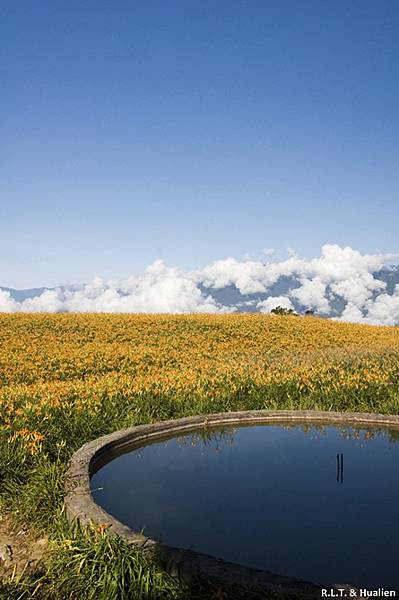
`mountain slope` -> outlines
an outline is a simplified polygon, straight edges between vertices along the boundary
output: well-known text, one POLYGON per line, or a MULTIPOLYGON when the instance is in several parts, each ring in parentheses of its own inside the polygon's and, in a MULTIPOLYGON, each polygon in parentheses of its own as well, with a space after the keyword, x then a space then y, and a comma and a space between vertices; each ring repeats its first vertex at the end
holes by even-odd
MULTIPOLYGON (((271 305, 261 305, 271 298, 275 304, 286 300, 299 312, 304 312, 307 307, 306 302, 301 302, 291 293, 300 288, 303 283, 298 276, 287 276, 283 275, 264 292, 242 294, 235 285, 231 284, 220 288, 207 286, 202 283, 192 283, 192 293, 200 293, 205 298, 209 297, 213 306, 225 307, 226 310, 234 310, 238 312, 257 312, 270 310, 271 305)), ((96 280, 87 286, 50 288, 42 287, 19 290, 0 286, 0 291, 7 292, 14 301, 21 304, 26 300, 38 298, 46 292, 51 292, 57 298, 69 293, 79 294, 83 290, 82 297, 89 298, 98 293, 110 293, 110 289, 100 279, 98 284, 96 280)), ((385 288, 373 290, 370 300, 375 300, 380 294, 392 296, 395 292, 395 286, 399 284, 399 265, 389 267, 385 267, 371 274, 376 279, 386 284, 385 288)), ((328 317, 340 317, 348 304, 343 296, 333 291, 332 286, 327 286, 325 293, 330 307, 324 315, 328 317)), ((116 298, 133 296, 138 293, 134 285, 129 289, 118 287, 112 288, 112 292, 116 298)), ((162 289, 154 291, 159 294, 163 293, 162 289)), ((63 310, 61 301, 60 307, 53 310, 63 310)), ((191 312, 183 308, 181 312, 191 312)), ((170 312, 180 312, 173 309, 170 312)), ((81 306, 77 305, 78 311, 81 306)))

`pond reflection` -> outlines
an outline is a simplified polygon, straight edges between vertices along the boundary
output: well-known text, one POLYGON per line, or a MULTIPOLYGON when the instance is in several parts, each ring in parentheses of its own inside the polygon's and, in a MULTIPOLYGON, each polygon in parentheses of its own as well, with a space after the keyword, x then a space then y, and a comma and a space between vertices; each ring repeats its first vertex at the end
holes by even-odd
POLYGON ((137 531, 175 547, 189 548, 233 562, 307 580, 375 587, 398 587, 399 527, 399 448, 397 431, 389 428, 312 424, 306 422, 212 428, 204 427, 191 433, 159 441, 123 454, 101 467, 91 479, 93 497, 105 510, 137 531))

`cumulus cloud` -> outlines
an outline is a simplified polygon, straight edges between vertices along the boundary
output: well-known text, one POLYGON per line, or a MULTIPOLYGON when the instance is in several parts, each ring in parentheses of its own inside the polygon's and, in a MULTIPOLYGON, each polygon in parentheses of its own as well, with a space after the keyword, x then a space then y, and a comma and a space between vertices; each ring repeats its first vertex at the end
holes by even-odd
POLYGON ((62 299, 60 290, 45 290, 41 295, 32 298, 28 298, 21 303, 20 304, 20 310, 27 312, 60 312, 64 309, 64 304, 62 299))
POLYGON ((286 309, 293 309, 293 306, 290 300, 287 296, 279 296, 273 297, 271 296, 265 300, 257 303, 257 306, 262 313, 269 313, 275 308, 279 306, 286 309))
POLYGON ((302 258, 292 251, 284 261, 273 260, 273 251, 265 249, 263 262, 246 258, 241 260, 231 257, 214 262, 197 271, 186 272, 176 267, 167 266, 162 260, 157 260, 146 269, 142 275, 125 279, 121 281, 112 280, 106 281, 97 276, 86 285, 47 290, 38 296, 18 302, 6 291, 0 291, 0 312, 165 312, 169 313, 230 312, 252 306, 263 312, 269 312, 277 306, 302 310, 311 309, 320 314, 328 316, 337 315, 342 320, 378 324, 399 325, 399 289, 397 285, 393 294, 387 293, 386 284, 374 274, 399 257, 399 255, 385 254, 366 255, 349 247, 327 244, 322 247, 320 257, 309 259, 302 258), (222 289, 229 286, 235 288, 234 292, 225 293, 222 289))
POLYGON ((0 292, 0 310, 4 312, 14 312, 18 311, 33 312, 115 312, 119 313, 138 312, 195 313, 230 312, 234 311, 235 307, 225 307, 216 302, 210 295, 203 294, 193 279, 176 267, 167 267, 163 261, 157 260, 147 268, 141 277, 133 277, 121 282, 113 281, 105 281, 99 277, 95 277, 91 282, 78 288, 47 290, 37 297, 27 299, 19 303, 13 300, 7 292, 0 292))
POLYGON ((364 321, 365 319, 361 309, 352 302, 348 302, 345 307, 342 313, 340 318, 336 320, 342 320, 342 321, 358 323, 364 321))
POLYGON ((296 299, 300 304, 308 309, 314 310, 323 314, 327 314, 332 310, 328 299, 326 293, 327 284, 318 276, 317 276, 312 279, 306 278, 302 278, 300 287, 290 291, 290 296, 296 299))
POLYGON ((18 303, 13 299, 8 291, 0 290, 0 312, 16 312, 18 311, 20 307, 18 303))
POLYGON ((231 257, 224 260, 218 260, 202 269, 198 274, 198 279, 206 286, 220 289, 229 285, 233 285, 243 294, 247 294, 264 292, 267 288, 279 278, 272 275, 268 276, 267 270, 264 264, 258 261, 246 260, 241 262, 231 257))
MULTIPOLYGON (((386 305, 393 310, 394 305, 389 294, 382 294, 379 303, 374 307, 374 297, 385 290, 386 283, 376 278, 373 274, 381 269, 391 261, 399 259, 397 254, 384 254, 364 255, 350 247, 340 247, 339 245, 327 244, 322 247, 320 257, 308 260, 300 258, 292 248, 288 249, 289 259, 277 262, 238 261, 232 258, 221 261, 217 261, 206 267, 199 274, 199 279, 206 285, 217 289, 233 284, 241 294, 264 293, 283 276, 296 278, 300 285, 283 296, 278 296, 282 307, 282 297, 286 299, 286 307, 290 307, 287 302, 292 300, 305 309, 312 309, 319 313, 327 315, 331 313, 333 300, 337 297, 344 301, 345 307, 341 316, 342 320, 361 321, 377 321, 382 318, 386 305)), ((266 304, 260 303, 259 308, 269 310, 269 304, 266 300, 266 304)))
POLYGON ((399 285, 395 285, 394 293, 391 295, 385 293, 377 296, 375 300, 371 300, 366 303, 366 321, 372 324, 393 325, 399 325, 399 285))
POLYGON ((349 277, 347 279, 341 280, 331 285, 331 291, 338 296, 340 296, 349 302, 359 307, 363 307, 368 299, 372 297, 373 292, 382 290, 386 287, 386 283, 375 278, 369 273, 358 273, 358 275, 349 277))
POLYGON ((234 285, 241 294, 263 293, 274 284, 276 283, 281 276, 291 276, 305 271, 306 261, 300 259, 296 256, 291 256, 287 259, 280 262, 268 262, 264 263, 259 261, 249 260, 240 261, 232 257, 222 260, 218 260, 200 270, 195 273, 196 278, 204 285, 211 288, 220 289, 229 285, 234 285))
POLYGON ((342 248, 338 245, 325 244, 322 248, 320 257, 309 260, 299 258, 293 249, 289 248, 289 258, 279 262, 270 262, 263 263, 259 261, 239 261, 234 258, 216 261, 198 272, 198 277, 207 285, 211 287, 220 288, 233 283, 241 293, 250 293, 264 291, 274 283, 283 275, 288 276, 297 275, 302 277, 307 276, 312 278, 318 276, 325 284, 338 283, 360 275, 370 275, 368 283, 372 280, 371 273, 377 271, 389 261, 396 259, 398 255, 388 254, 364 255, 349 247, 342 248))

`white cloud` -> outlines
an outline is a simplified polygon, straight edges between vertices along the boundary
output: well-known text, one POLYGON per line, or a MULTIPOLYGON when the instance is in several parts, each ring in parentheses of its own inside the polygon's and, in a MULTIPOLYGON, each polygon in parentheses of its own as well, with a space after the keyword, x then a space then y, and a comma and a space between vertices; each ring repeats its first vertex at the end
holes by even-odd
POLYGON ((366 321, 372 324, 391 325, 399 325, 399 285, 396 285, 393 295, 383 294, 378 295, 375 300, 369 300, 366 304, 366 308, 367 312, 366 321))
POLYGON ((358 306, 363 307, 368 299, 373 295, 373 292, 383 290, 386 286, 385 282, 376 279, 369 273, 363 273, 361 272, 356 275, 332 284, 331 289, 333 293, 358 306))
POLYGON ((0 312, 16 312, 20 309, 20 305, 13 299, 8 291, 0 290, 0 312))
MULTIPOLYGON (((197 312, 230 312, 236 309, 221 306, 211 296, 203 294, 191 277, 176 267, 168 268, 162 260, 157 260, 145 270, 143 276, 135 278, 130 278, 122 282, 112 281, 107 282, 97 277, 87 284, 77 289, 65 289, 47 290, 39 296, 25 300, 19 305, 19 309, 24 311, 59 312, 150 312, 182 313, 197 312)), ((9 305, 9 311, 15 310, 15 305, 9 305)))
POLYGON ((263 293, 276 282, 282 276, 289 276, 305 272, 307 263, 304 260, 292 255, 290 258, 280 262, 268 262, 265 264, 259 261, 245 260, 241 262, 234 258, 230 257, 224 260, 219 260, 205 267, 194 274, 196 279, 208 287, 219 289, 233 284, 242 294, 263 293))
POLYGON ((301 282, 303 284, 298 288, 295 289, 290 292, 290 296, 296 299, 300 304, 308 309, 312 309, 323 314, 327 314, 332 310, 326 295, 326 283, 317 275, 314 279, 303 278, 301 282))
POLYGON ((263 250, 263 254, 267 257, 269 258, 273 256, 275 253, 275 249, 271 248, 264 248, 263 250))
POLYGON ((369 255, 363 255, 349 247, 343 248, 337 245, 326 244, 321 248, 321 257, 308 260, 299 258, 293 249, 289 248, 289 258, 279 262, 268 262, 264 264, 259 261, 248 260, 240 261, 231 257, 224 260, 218 260, 197 272, 198 280, 208 287, 222 288, 228 285, 233 285, 243 294, 264 292, 282 276, 297 276, 311 279, 318 277, 320 282, 337 285, 350 280, 362 278, 362 287, 367 291, 372 291, 384 286, 375 279, 371 274, 381 268, 390 260, 397 256, 389 254, 369 255))
POLYGON ((349 322, 353 322, 364 323, 374 325, 395 326, 399 325, 399 285, 396 285, 394 293, 391 295, 384 293, 377 295, 376 298, 367 300, 362 309, 352 301, 348 302, 341 316, 336 320, 341 320, 349 322))
POLYGON ((285 296, 278 296, 274 297, 270 297, 263 301, 257 303, 257 307, 259 308, 261 313, 269 313, 275 308, 279 306, 283 308, 289 309, 293 309, 293 306, 289 298, 285 296))
POLYGON ((112 280, 106 281, 97 276, 85 285, 44 291, 41 295, 18 302, 6 291, 0 291, 0 312, 32 311, 37 312, 165 312, 173 313, 220 312, 231 312, 240 307, 254 305, 262 312, 268 312, 279 305, 289 309, 299 305, 301 310, 312 309, 321 314, 331 314, 331 306, 338 296, 346 304, 339 319, 350 321, 392 325, 399 325, 399 287, 392 296, 386 293, 386 284, 373 276, 375 272, 399 257, 399 255, 385 254, 364 255, 349 247, 327 244, 322 247, 320 257, 308 260, 298 257, 292 250, 289 257, 282 261, 272 260, 273 250, 263 250, 268 262, 255 261, 249 258, 241 260, 232 257, 214 262, 197 271, 187 273, 176 267, 169 267, 161 260, 157 260, 147 268, 141 276, 131 277, 121 281, 112 280), (238 300, 235 307, 225 306, 213 298, 203 287, 209 288, 209 292, 232 285, 241 294, 254 294, 255 298, 238 300), (267 294, 270 289, 282 276, 293 277, 292 285, 299 282, 300 286, 282 293, 278 291, 272 296, 259 298, 259 294, 267 294))
POLYGON ((60 297, 60 290, 46 290, 39 296, 32 298, 28 298, 23 301, 20 305, 20 309, 25 312, 61 312, 64 310, 64 306, 63 302, 60 297))
POLYGON ((348 302, 343 311, 342 315, 338 320, 349 322, 359 323, 364 321, 364 317, 361 309, 352 302, 348 302))
POLYGON ((375 294, 384 290, 386 284, 371 275, 389 262, 398 258, 397 254, 386 254, 364 255, 350 247, 341 247, 337 245, 327 244, 322 247, 320 257, 307 260, 298 257, 292 248, 288 248, 289 258, 279 262, 270 261, 265 264, 255 261, 240 262, 232 258, 215 262, 198 273, 198 278, 207 286, 217 288, 233 285, 243 294, 256 293, 264 293, 283 276, 300 279, 301 286, 291 291, 288 296, 296 301, 306 309, 312 309, 323 314, 329 314, 334 293, 348 304, 342 318, 358 321, 364 320, 364 314, 367 310, 366 305, 375 294))
POLYGON ((258 261, 246 260, 241 262, 231 257, 224 260, 219 260, 207 266, 197 273, 198 280, 208 287, 218 288, 222 288, 232 284, 243 294, 257 293, 264 292, 266 288, 277 280, 273 275, 268 277, 267 267, 258 261))
POLYGON ((378 270, 389 260, 396 256, 388 254, 363 255, 358 251, 348 247, 343 248, 338 245, 327 244, 322 247, 321 258, 310 260, 307 266, 307 270, 315 275, 319 275, 322 279, 328 282, 344 280, 362 273, 370 273, 378 270))

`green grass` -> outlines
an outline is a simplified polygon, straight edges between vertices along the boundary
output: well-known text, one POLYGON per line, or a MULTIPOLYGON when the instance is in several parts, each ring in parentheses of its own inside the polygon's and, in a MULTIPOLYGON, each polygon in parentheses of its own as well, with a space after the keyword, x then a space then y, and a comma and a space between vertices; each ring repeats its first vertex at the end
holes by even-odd
MULTIPOLYGON (((31 354, 26 350, 26 382, 20 380, 11 386, 11 375, 4 374, 4 406, 0 408, 0 514, 8 514, 16 524, 49 535, 50 553, 45 562, 32 573, 0 581, 0 598, 6 600, 38 598, 53 600, 110 600, 167 598, 180 600, 256 600, 270 596, 253 590, 223 589, 213 582, 198 581, 185 588, 172 579, 146 553, 104 533, 100 535, 94 529, 85 533, 67 523, 63 510, 63 493, 67 463, 72 454, 86 442, 109 432, 140 424, 198 414, 243 410, 270 409, 346 411, 397 414, 399 406, 399 350, 395 347, 379 350, 369 350, 366 341, 363 349, 356 352, 331 350, 324 360, 328 368, 312 374, 311 386, 298 388, 298 379, 281 377, 262 384, 253 377, 250 360, 236 375, 234 354, 221 355, 230 369, 217 380, 208 379, 212 373, 213 362, 206 367, 198 360, 200 388, 166 387, 158 393, 147 389, 140 393, 130 391, 129 385, 118 389, 119 373, 115 371, 115 386, 109 389, 105 383, 97 385, 95 399, 87 410, 76 405, 77 394, 71 382, 70 394, 38 415, 34 411, 36 399, 34 385, 29 384, 31 354), (11 417, 6 406, 7 397, 14 393, 12 418, 16 430, 23 427, 42 433, 44 437, 41 451, 30 455, 23 440, 13 438, 9 423, 11 417), (351 378, 367 369, 386 374, 381 378, 361 380, 358 387, 351 385, 351 378), (25 407, 22 417, 13 416, 25 403, 33 404, 32 410, 25 407)), ((288 332, 295 327, 321 330, 320 339, 353 329, 315 320, 303 321, 295 319, 295 324, 280 322, 288 332)), ((93 366, 91 360, 97 360, 97 354, 90 358, 76 377, 85 384, 93 366)), ((50 319, 41 336, 50 338, 50 325, 73 324, 71 319, 50 319)), ((190 332, 195 328, 197 321, 177 319, 176 323, 190 332)), ((273 366, 266 354, 254 359, 255 365, 265 360, 265 372, 273 366)), ((110 372, 116 369, 117 358, 109 350, 110 372)), ((293 354, 292 360, 286 360, 287 372, 296 367, 298 361, 293 354)), ((170 334, 165 328, 165 362, 168 357, 170 334)), ((152 367, 145 355, 139 367, 144 372, 152 367)), ((245 341, 246 329, 253 321, 244 318, 241 336, 245 341)), ((219 330, 212 326, 211 330, 202 334, 206 342, 211 334, 215 337, 219 330)), ((174 345, 179 349, 185 338, 185 329, 174 345)), ((128 355, 121 363, 124 369, 131 368, 128 355)), ((89 317, 95 323, 109 322, 104 318, 89 317)), ((160 331, 154 316, 152 327, 157 335, 160 331)), ((54 348, 62 348, 64 343, 55 338, 54 348)), ((31 353, 42 347, 33 340, 31 353)), ((306 359, 312 368, 317 354, 306 359)), ((107 349, 107 342, 99 340, 99 349, 107 349)), ((258 349, 257 337, 253 340, 254 357, 258 349)), ((57 388, 46 388, 49 398, 57 388)), ((151 325, 145 325, 139 337, 144 335, 151 325)), ((121 332, 125 335, 124 323, 121 319, 121 332)), ((262 326, 263 320, 259 319, 253 323, 262 326)), ((392 330, 380 335, 393 336, 392 330)), ((129 338, 128 343, 135 349, 137 341, 131 343, 129 338)), ((195 355, 189 360, 197 365, 195 355)), ((269 321, 275 327, 280 321, 269 321)), ((88 381, 89 395, 93 392, 88 381)), ((37 360, 33 353, 32 364, 37 360)))
MULTIPOLYGON (((6 600, 37 598, 56 600, 80 600, 177 599, 203 600, 218 599, 260 599, 272 596, 253 591, 221 588, 209 582, 198 582, 189 589, 184 589, 142 552, 119 540, 109 538, 106 533, 99 536, 93 530, 85 535, 82 531, 67 524, 63 512, 63 489, 67 462, 73 451, 89 440, 114 430, 140 423, 193 414, 231 410, 264 408, 265 392, 245 387, 236 395, 211 406, 206 402, 177 404, 172 398, 140 397, 140 412, 133 403, 122 398, 116 411, 115 400, 104 399, 103 404, 97 415, 81 413, 78 418, 70 419, 64 414, 63 420, 52 419, 54 430, 48 437, 44 452, 30 457, 17 439, 12 444, 4 433, 0 436, 0 478, 1 488, 0 505, 2 512, 10 511, 13 519, 20 525, 48 533, 51 541, 50 557, 43 566, 31 575, 4 581, 0 585, 0 598, 6 600), (68 445, 57 446, 54 439, 68 439, 68 445)), ((357 400, 355 406, 346 395, 345 402, 338 397, 307 401, 304 395, 300 403, 295 396, 292 401, 288 389, 274 389, 275 401, 269 408, 301 408, 345 410, 354 408, 369 411, 394 412, 396 397, 381 399, 372 391, 365 398, 360 408, 357 400)), ((267 395, 272 396, 270 388, 267 395)))
MULTIPOLYGON (((199 581, 187 588, 182 587, 170 577, 143 552, 118 539, 112 539, 105 533, 98 535, 94 529, 85 533, 78 527, 71 527, 67 522, 63 512, 64 479, 68 460, 74 450, 78 449, 84 442, 111 431, 135 424, 154 421, 161 415, 163 419, 210 411, 210 405, 182 404, 180 413, 176 411, 176 403, 167 398, 140 398, 140 414, 132 413, 132 403, 121 400, 118 410, 114 410, 115 404, 105 399, 97 418, 81 413, 79 419, 68 421, 68 446, 47 442, 46 451, 29 457, 20 442, 10 443, 6 435, 0 435, 0 449, 1 511, 10 511, 14 521, 23 526, 33 528, 39 533, 45 532, 50 536, 51 552, 45 563, 32 574, 0 582, 0 598, 6 600, 27 600, 34 597, 52 600, 127 600, 131 599, 212 600, 259 600, 273 596, 252 590, 227 589, 211 582, 199 581)), ((277 408, 304 407, 326 409, 347 409, 349 405, 324 399, 318 406, 314 401, 307 406, 304 401, 291 404, 286 389, 278 392, 277 408)), ((247 408, 254 409, 263 407, 255 395, 251 397, 251 389, 247 389, 226 404, 219 400, 217 411, 247 408)), ((47 440, 66 439, 65 430, 59 421, 53 421, 57 430, 47 440)), ((377 404, 365 400, 362 409, 375 410, 377 404)))
MULTIPOLYGON (((181 585, 170 577, 144 551, 132 547, 120 539, 110 538, 105 531, 100 535, 93 529, 85 533, 78 526, 72 527, 65 518, 63 503, 65 476, 68 460, 73 452, 85 442, 98 436, 134 424, 201 412, 195 403, 190 406, 182 404, 180 414, 176 412, 176 403, 169 399, 142 397, 140 401, 140 413, 132 412, 132 403, 121 400, 119 407, 115 411, 115 402, 105 399, 97 418, 81 412, 79 419, 60 419, 51 421, 55 430, 48 436, 44 451, 35 455, 29 455, 20 440, 11 441, 4 431, 0 433, 0 507, 2 513, 9 513, 15 523, 35 531, 48 534, 50 539, 50 552, 44 564, 28 575, 6 579, 0 582, 0 598, 6 600, 26 600, 33 598, 56 600, 120 600, 141 599, 202 600, 217 599, 256 600, 272 596, 253 590, 243 590, 221 586, 213 582, 197 581, 188 588, 181 585), (54 443, 57 438, 68 439, 68 445, 54 443)), ((230 398, 228 406, 221 403, 217 406, 218 411, 229 410, 232 406, 230 398)), ((242 408, 243 402, 241 397, 234 408, 242 408)), ((210 406, 203 404, 202 409, 209 413, 210 406)), ((252 409, 258 404, 250 403, 252 409)))

